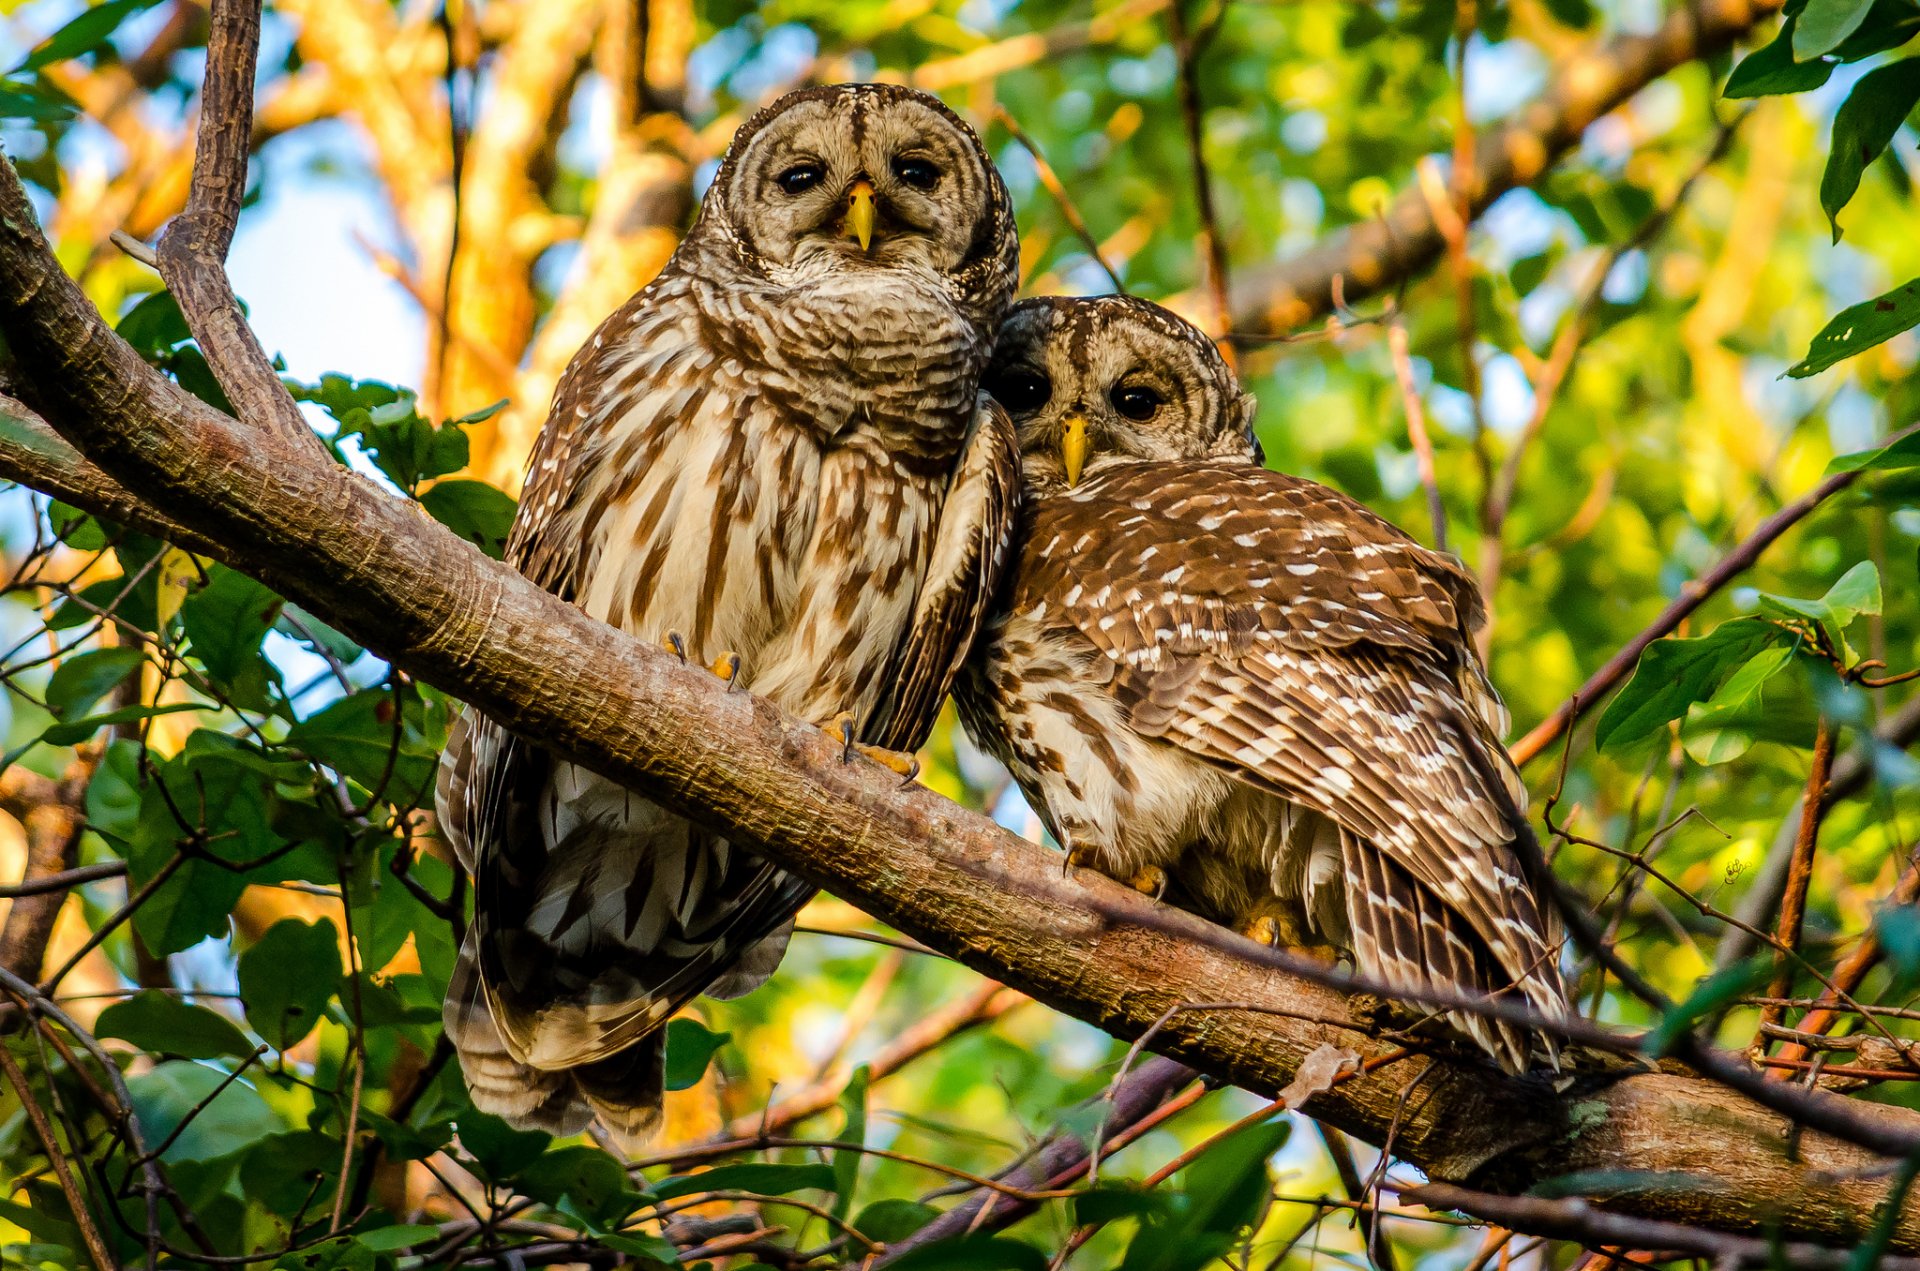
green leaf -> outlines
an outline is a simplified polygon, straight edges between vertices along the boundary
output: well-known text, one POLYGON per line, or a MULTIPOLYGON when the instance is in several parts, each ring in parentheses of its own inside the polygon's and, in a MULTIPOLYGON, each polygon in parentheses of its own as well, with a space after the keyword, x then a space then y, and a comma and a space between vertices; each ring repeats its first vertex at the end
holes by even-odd
POLYGON ((394 693, 384 687, 363 690, 332 704, 289 729, 286 741, 292 746, 372 791, 384 788, 383 797, 402 805, 416 801, 429 787, 438 756, 434 748, 426 744, 417 726, 418 710, 404 711, 394 693))
POLYGON ((373 1250, 355 1237, 339 1237, 314 1246, 287 1253, 273 1263, 273 1271, 374 1271, 379 1262, 373 1250))
POLYGON ((1894 470, 1920 467, 1920 432, 1915 432, 1894 441, 1883 447, 1836 457, 1827 467, 1827 475, 1845 471, 1872 470, 1894 470))
POLYGON ((439 1228, 421 1224, 401 1224, 355 1233, 355 1237, 362 1246, 375 1252, 394 1252, 439 1239, 439 1228))
POLYGON ((110 0, 85 11, 67 23, 36 48, 12 73, 23 73, 89 53, 106 43, 128 17, 153 6, 159 0, 110 0))
POLYGON ((131 676, 146 660, 144 650, 136 645, 92 650, 67 657, 50 677, 46 692, 47 706, 55 716, 64 720, 82 716, 103 696, 131 676))
POLYGON ((286 1128, 259 1093, 242 1079, 231 1082, 215 1096, 227 1074, 214 1068, 182 1059, 161 1062, 145 1073, 127 1079, 128 1090, 146 1142, 154 1148, 184 1125, 161 1159, 167 1162, 212 1160, 252 1148, 256 1140, 286 1128))
POLYGON ((1689 996, 1668 1010, 1657 1027, 1649 1033, 1642 1046, 1644 1053, 1655 1058, 1665 1055, 1695 1023, 1767 984, 1772 977, 1772 954, 1754 957, 1724 969, 1701 981, 1689 996))
POLYGON ((246 575, 223 566, 210 565, 208 583, 188 595, 180 609, 191 652, 217 684, 232 685, 246 669, 258 665, 262 640, 277 618, 283 602, 270 588, 246 575))
POLYGON ((515 499, 498 489, 481 481, 463 479, 438 481, 420 496, 420 502, 433 517, 494 559, 501 559, 517 506, 515 499))
POLYGON ((494 1182, 503 1182, 513 1178, 539 1158, 551 1142, 551 1136, 540 1132, 516 1130, 500 1118, 484 1113, 461 1113, 458 1123, 460 1144, 467 1154, 482 1167, 494 1182))
POLYGON ((1828 158, 1820 186, 1821 204, 1829 219, 1834 243, 1843 235, 1837 216, 1856 193, 1864 168, 1883 152, 1908 114, 1920 100, 1920 57, 1896 62, 1874 69, 1860 79, 1835 115, 1828 158))
POLYGON ((1881 614, 1883 601, 1878 570, 1872 561, 1862 561, 1851 567, 1819 600, 1808 600, 1765 593, 1759 594, 1763 607, 1792 616, 1809 619, 1824 624, 1837 643, 1839 635, 1857 616, 1881 614))
POLYGON ((1805 92, 1823 86, 1831 76, 1835 64, 1824 60, 1795 61, 1793 49, 1795 17, 1788 17, 1775 40, 1741 60, 1730 75, 1723 91, 1723 96, 1730 99, 1744 99, 1769 95, 1805 92))
POLYGON ((969 1234, 938 1241, 913 1249, 901 1257, 888 1263, 889 1271, 1046 1271, 1050 1260, 1033 1246, 1007 1237, 969 1234))
POLYGON ((1872 0, 1809 0, 1798 15, 1792 45, 1795 61, 1804 61, 1830 51, 1839 45, 1865 22, 1872 0))
POLYGON ((634 1231, 599 1235, 596 1239, 599 1244, 610 1250, 626 1254, 639 1260, 636 1265, 644 1271, 653 1271, 657 1268, 676 1268, 682 1265, 678 1248, 662 1237, 634 1231))
POLYGON ((666 1026, 665 1035, 664 1088, 668 1090, 682 1090, 690 1088, 702 1078, 713 1055, 730 1039, 731 1033, 713 1033, 695 1020, 677 1017, 666 1026))
POLYGON ((940 1211, 931 1205, 905 1199, 884 1199, 865 1206, 853 1220, 851 1225, 870 1239, 887 1244, 898 1243, 913 1235, 939 1216, 940 1211))
POLYGON ((1563 25, 1576 30, 1583 30, 1591 26, 1595 18, 1595 11, 1589 0, 1546 0, 1546 8, 1553 18, 1563 25))
POLYGON ((1200 1271, 1231 1248, 1242 1230, 1255 1221, 1271 1187, 1266 1161, 1286 1142, 1291 1124, 1283 1118, 1249 1126, 1221 1142, 1183 1169, 1181 1190, 1166 1219, 1141 1223, 1120 1264, 1122 1271, 1200 1271))
POLYGON ((99 728, 135 722, 154 717, 203 709, 198 703, 168 703, 170 704, 124 707, 49 727, 41 735, 41 740, 47 744, 60 746, 77 745, 89 739, 99 728))
POLYGON ((195 1059, 250 1055, 254 1048, 241 1031, 225 1017, 207 1007, 185 1003, 176 996, 150 990, 108 1007, 99 1015, 95 1029, 97 1036, 122 1039, 147 1052, 195 1059))
POLYGON ((23 119, 38 123, 51 123, 73 118, 78 112, 78 105, 52 85, 18 80, 0 79, 0 119, 23 119))
POLYGON ((1873 0, 1866 18, 1855 32, 1827 55, 1842 63, 1856 62, 1907 43, 1920 29, 1920 7, 1912 0, 1873 0))
POLYGON ((1875 915, 1874 928, 1880 943, 1901 977, 1909 979, 1920 973, 1920 909, 1905 905, 1884 907, 1875 915))
POLYGON ((1123 1218, 1166 1217, 1170 1209, 1170 1197, 1165 1193, 1148 1190, 1132 1183, 1104 1183, 1079 1194, 1073 1199, 1075 1222, 1082 1225, 1112 1222, 1123 1218))
POLYGON ((1772 645, 1791 641, 1790 634, 1765 621, 1750 618, 1728 621, 1707 636, 1692 639, 1668 638, 1653 642, 1641 655, 1632 678, 1608 706, 1596 727, 1596 744, 1603 749, 1632 743, 1654 734, 1673 720, 1681 718, 1694 703, 1708 699, 1735 670, 1772 645))
POLYGON ((192 334, 173 296, 164 289, 146 295, 123 316, 115 326, 116 333, 149 361, 157 363, 179 346, 191 340, 192 334))
POLYGON ((847 1149, 833 1151, 832 1158, 836 1196, 833 1212, 836 1218, 844 1220, 850 1211, 865 1153, 859 1149, 865 1146, 867 1122, 867 1100, 870 1072, 868 1065, 862 1064, 854 1070, 840 1099, 845 1121, 837 1141, 850 1145, 847 1149))
POLYGON ((339 989, 342 979, 337 927, 326 917, 313 924, 289 917, 276 922, 238 960, 239 987, 251 1028, 276 1049, 283 1052, 309 1034, 322 1018, 327 1003, 339 989))
POLYGON ((784 1195, 803 1190, 833 1191, 837 1182, 833 1170, 825 1164, 786 1164, 750 1162, 720 1166, 700 1173, 670 1177, 649 1188, 654 1196, 661 1200, 710 1191, 732 1190, 767 1195, 784 1195))
POLYGON ((530 1197, 572 1213, 598 1229, 616 1225, 640 1203, 641 1195, 632 1187, 622 1165, 597 1147, 574 1146, 549 1149, 515 1177, 515 1187, 530 1197))
POLYGON ((1806 378, 1882 343, 1920 323, 1920 277, 1876 298, 1848 307, 1835 317, 1813 338, 1806 356, 1785 372, 1788 377, 1806 378))
POLYGON ((308 1128, 270 1135, 253 1143, 236 1175, 244 1196, 277 1213, 291 1214, 311 1196, 325 1194, 330 1183, 337 1180, 343 1157, 343 1142, 339 1137, 308 1128))
POLYGON ((1696 761, 1706 766, 1730 761, 1743 755, 1757 739, 1751 725, 1755 715, 1762 707, 1763 687, 1792 662, 1794 650, 1782 645, 1762 651, 1731 676, 1711 698, 1690 708, 1682 729, 1683 746, 1696 761))
POLYGON ((350 665, 360 657, 364 651, 360 645, 317 617, 294 604, 284 604, 274 628, 317 652, 330 655, 345 665, 350 665))
POLYGON ((509 403, 509 399, 503 398, 487 406, 455 418, 449 422, 456 425, 469 426, 485 422, 500 413, 509 403))

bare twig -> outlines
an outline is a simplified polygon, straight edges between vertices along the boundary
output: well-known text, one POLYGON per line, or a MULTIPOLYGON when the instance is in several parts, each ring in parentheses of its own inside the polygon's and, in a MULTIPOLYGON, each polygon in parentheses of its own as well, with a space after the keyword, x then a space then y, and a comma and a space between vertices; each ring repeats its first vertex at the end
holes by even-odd
POLYGON ((1507 452, 1484 502, 1484 530, 1479 578, 1490 604, 1494 601, 1505 555, 1504 533, 1526 454, 1541 434, 1551 408, 1572 371, 1603 293, 1604 283, 1627 253, 1644 248, 1669 225, 1705 172, 1726 155, 1742 122, 1749 116, 1747 110, 1720 127, 1709 150, 1684 179, 1674 194, 1636 228, 1632 235, 1605 253, 1589 274, 1580 297, 1558 331, 1533 385, 1534 402, 1527 422, 1507 452))
MULTIPOLYGON (((1474 142, 1472 177, 1464 182, 1469 210, 1476 217, 1508 190, 1536 182, 1559 157, 1577 145, 1591 123, 1625 102, 1649 83, 1677 67, 1724 49, 1780 9, 1780 0, 1697 0, 1669 16, 1657 31, 1643 35, 1621 35, 1597 42, 1553 69, 1546 92, 1474 142)), ((1417 185, 1402 192, 1380 220, 1359 223, 1343 234, 1278 265, 1240 270, 1232 292, 1236 330, 1274 334, 1298 329, 1331 310, 1333 279, 1344 277, 1350 301, 1388 290, 1428 266, 1446 245, 1427 200, 1417 185)))
POLYGON ((1178 66, 1177 84, 1200 228, 1198 244, 1203 285, 1210 298, 1209 332, 1231 370, 1237 364, 1237 350, 1228 336, 1232 326, 1227 253, 1216 210, 1212 180, 1204 150, 1204 108, 1200 94, 1199 61, 1232 0, 1221 0, 1217 18, 1197 35, 1190 33, 1180 0, 1167 7, 1167 17, 1178 66))
MULTIPOLYGON (((1852 1250, 1800 1244, 1775 1244, 1765 1239, 1725 1234, 1686 1224, 1628 1217, 1599 1208, 1582 1198, 1557 1199, 1500 1196, 1445 1183, 1432 1183, 1403 1192, 1399 1199, 1431 1208, 1455 1210, 1492 1220, 1509 1229, 1575 1241, 1588 1246, 1604 1245, 1670 1251, 1714 1259, 1716 1268, 1774 1265, 1778 1256, 1784 1265, 1826 1271, 1844 1271, 1852 1265, 1852 1250)), ((1920 1270, 1920 1258, 1886 1258, 1881 1264, 1893 1271, 1920 1270)))
POLYGON ((185 211, 172 222, 157 247, 158 267, 222 388, 241 415, 320 456, 322 448, 246 322, 223 267, 245 191, 261 18, 260 0, 213 0, 191 188, 185 211))
POLYGON ((1426 494, 1436 549, 1448 551, 1446 511, 1438 483, 1434 451, 1417 385, 1415 381, 1405 326, 1396 310, 1388 322, 1388 345, 1407 422, 1409 438, 1415 457, 1419 478, 1426 494))
MULTIPOLYGON (((1823 713, 1818 720, 1809 773, 1777 931, 1778 943, 1788 949, 1799 949, 1823 806, 1823 800, 1832 762, 1835 730, 1831 721, 1823 713)), ((1785 998, 1792 990, 1793 966, 1784 952, 1776 955, 1776 969, 1769 995, 1785 998)), ((1762 1021, 1769 1024, 1780 1024, 1782 1012, 1778 1007, 1763 1008, 1762 1021)))
MULTIPOLYGON (((1515 763, 1525 765, 1548 747, 1591 706, 1601 700, 1631 672, 1649 644, 1671 633, 1711 598, 1754 564, 1775 541, 1834 496, 1854 485, 1862 470, 1836 472, 1761 523, 1749 535, 1697 579, 1683 586, 1680 595, 1650 624, 1630 640, 1582 685, 1576 694, 1509 748, 1515 763)), ((1906 428, 1888 438, 1888 442, 1920 430, 1920 426, 1906 428)))
POLYGON ((1105 258, 1098 241, 1080 213, 1074 201, 1038 146, 1004 108, 997 108, 995 117, 1030 155, 1035 165, 1036 174, 1074 233, 1081 240, 1089 255, 1107 275, 1116 293, 1126 294, 1127 288, 1114 268, 1105 258))
POLYGON ((29 1120, 47 1155, 57 1181, 90 1257, 98 1271, 117 1271, 117 1265, 92 1217, 84 1195, 77 1185, 69 1166, 65 1147, 60 1143, 45 1111, 35 1097, 24 1073, 7 1047, 0 1044, 0 1069, 20 1100, 29 1120))

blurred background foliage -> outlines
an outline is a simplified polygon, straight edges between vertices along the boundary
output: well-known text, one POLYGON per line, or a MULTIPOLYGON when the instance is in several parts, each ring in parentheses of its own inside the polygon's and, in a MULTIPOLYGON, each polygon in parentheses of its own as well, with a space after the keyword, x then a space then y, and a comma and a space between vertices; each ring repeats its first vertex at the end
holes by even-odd
MULTIPOLYGON (((1761 6, 1741 47, 1680 65, 1586 128, 1564 160, 1484 209, 1436 267, 1303 331, 1257 330, 1258 303, 1224 319, 1212 301, 1422 187, 1444 222, 1478 131, 1525 113, 1585 56, 1653 31, 1680 9, 1661 0, 1083 0, 487 0, 277 0, 268 7, 251 196, 232 270, 258 325, 336 451, 497 554, 524 459, 558 373, 595 324, 665 261, 733 129, 754 107, 801 83, 885 77, 936 90, 981 128, 1019 203, 1026 293, 1110 289, 1078 220, 1129 291, 1168 302, 1236 342, 1271 465, 1331 482, 1432 542, 1440 532, 1490 586, 1492 670, 1523 735, 1768 518, 1916 420, 1913 335, 1867 346, 1861 323, 1912 324, 1900 286, 1920 274, 1912 189, 1920 76, 1897 50, 1920 26, 1912 0, 1809 0, 1785 26, 1761 6), (1215 224, 1201 218, 1182 72, 1194 89, 1215 224), (1859 355, 1793 379, 1810 350, 1859 355), (1208 274, 1210 232, 1229 277, 1208 274)), ((592 1147, 517 1134, 471 1111, 439 1039, 438 1009, 465 894, 432 833, 430 774, 452 706, 241 575, 15 489, 0 499, 5 679, 0 878, 66 875, 81 885, 10 901, 0 966, 45 990, 114 1057, 174 1196, 158 1201, 166 1261, 213 1255, 303 1267, 425 1265, 512 1245, 526 1265, 593 1257, 740 1267, 850 1258, 916 1230, 954 1171, 996 1171, 1115 1077, 1121 1047, 896 939, 841 902, 818 900, 772 986, 674 1025, 675 1093, 656 1168, 629 1180, 592 1147), (688 1146, 757 1132, 864 1143, 896 1157, 796 1146, 734 1153, 779 1168, 686 1180, 688 1146)), ((1920 984, 1920 930, 1907 863, 1920 839, 1920 710, 1898 676, 1920 662, 1920 447, 1881 453, 1709 599, 1657 653, 1602 722, 1522 748, 1536 795, 1553 795, 1558 870, 1589 896, 1628 960, 1677 997, 1719 967, 1757 990, 1748 960, 1779 912, 1822 717, 1840 754, 1808 883, 1803 954, 1821 972, 1859 960, 1858 999, 1901 1008, 1920 984)), ((191 0, 0 0, 0 133, 63 260, 128 339, 193 393, 224 401, 154 274, 110 244, 111 230, 150 239, 184 197, 206 18, 191 0)), ((1578 1250, 1387 1211, 1369 1251, 1348 1188, 1393 1179, 1368 1148, 1267 1120, 1213 1143, 1259 1101, 1200 1089, 1101 1169, 1105 1180, 1138 1179, 1210 1143, 1165 1189, 1049 1203, 1009 1234, 929 1247, 921 1266, 1043 1267, 1082 1222, 1097 1227, 1071 1266, 1153 1268, 1577 1261, 1578 1250)), ((90 1107, 85 1066, 12 1015, 4 1044, 77 1154, 107 1248, 138 1257, 149 1173, 90 1107)), ((8 1266, 80 1265, 89 1241, 13 1085, 0 1098, 0 1257, 8 1266)), ((948 720, 928 749, 925 781, 1034 835, 1033 818, 948 720)), ((1648 1021, 1591 975, 1583 997, 1603 1019, 1648 1021)), ((1761 1016, 1752 1002, 1725 1010, 1721 1039, 1744 1045, 1761 1016)), ((1920 1106, 1913 1081, 1880 1081, 1862 1096, 1920 1106)))

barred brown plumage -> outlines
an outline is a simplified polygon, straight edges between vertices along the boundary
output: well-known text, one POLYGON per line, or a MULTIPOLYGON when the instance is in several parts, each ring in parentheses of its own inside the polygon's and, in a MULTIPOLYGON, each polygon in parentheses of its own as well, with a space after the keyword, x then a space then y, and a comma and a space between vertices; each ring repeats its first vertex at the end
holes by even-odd
MULTIPOLYGON (((1205 335, 1159 307, 1124 297, 1030 300, 1015 307, 997 343, 988 386, 1009 408, 1020 435, 1027 497, 1010 584, 956 695, 973 736, 1004 760, 1071 858, 1143 886, 1164 881, 1172 897, 1214 919, 1292 946, 1331 947, 1389 985, 1518 994, 1549 1021, 1565 1014, 1556 925, 1519 849, 1526 793, 1499 740, 1509 721, 1471 640, 1485 616, 1475 580, 1453 559, 1422 547, 1372 511, 1322 485, 1264 469, 1251 432, 1253 406, 1205 335)), ((1536 1046, 1554 1058, 1552 1040, 1462 1011, 1450 1018, 1508 1068, 1525 1069, 1536 1046)))
MULTIPOLYGON (((852 85, 790 93, 737 132, 694 225, 660 278, 607 319, 565 373, 534 454, 506 555, 531 579, 605 621, 652 640, 672 632, 691 660, 739 654, 741 684, 815 724, 851 710, 866 742, 901 750, 921 743, 994 594, 1018 492, 1017 447, 1007 416, 978 393, 978 380, 1016 280, 1018 245, 1005 189, 972 131, 935 99, 901 87, 852 85)), ((446 1001, 445 1020, 477 1105, 522 1126, 575 1133, 594 1115, 628 1141, 653 1127, 661 1095, 660 1025, 695 995, 739 996, 773 973, 809 887, 754 854, 515 738, 507 722, 470 714, 457 726, 441 765, 440 824, 475 881, 475 916, 446 1001)))

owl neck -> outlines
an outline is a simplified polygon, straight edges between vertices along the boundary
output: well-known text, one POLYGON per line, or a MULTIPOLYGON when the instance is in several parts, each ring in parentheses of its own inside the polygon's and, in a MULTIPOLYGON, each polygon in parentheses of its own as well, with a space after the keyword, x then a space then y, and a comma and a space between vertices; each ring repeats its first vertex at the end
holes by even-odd
POLYGON ((903 458, 944 466, 954 458, 973 416, 979 381, 992 342, 984 326, 957 304, 940 275, 917 269, 830 271, 794 287, 762 281, 697 282, 695 292, 711 342, 755 370, 756 388, 829 445, 856 432, 883 440, 903 458))

